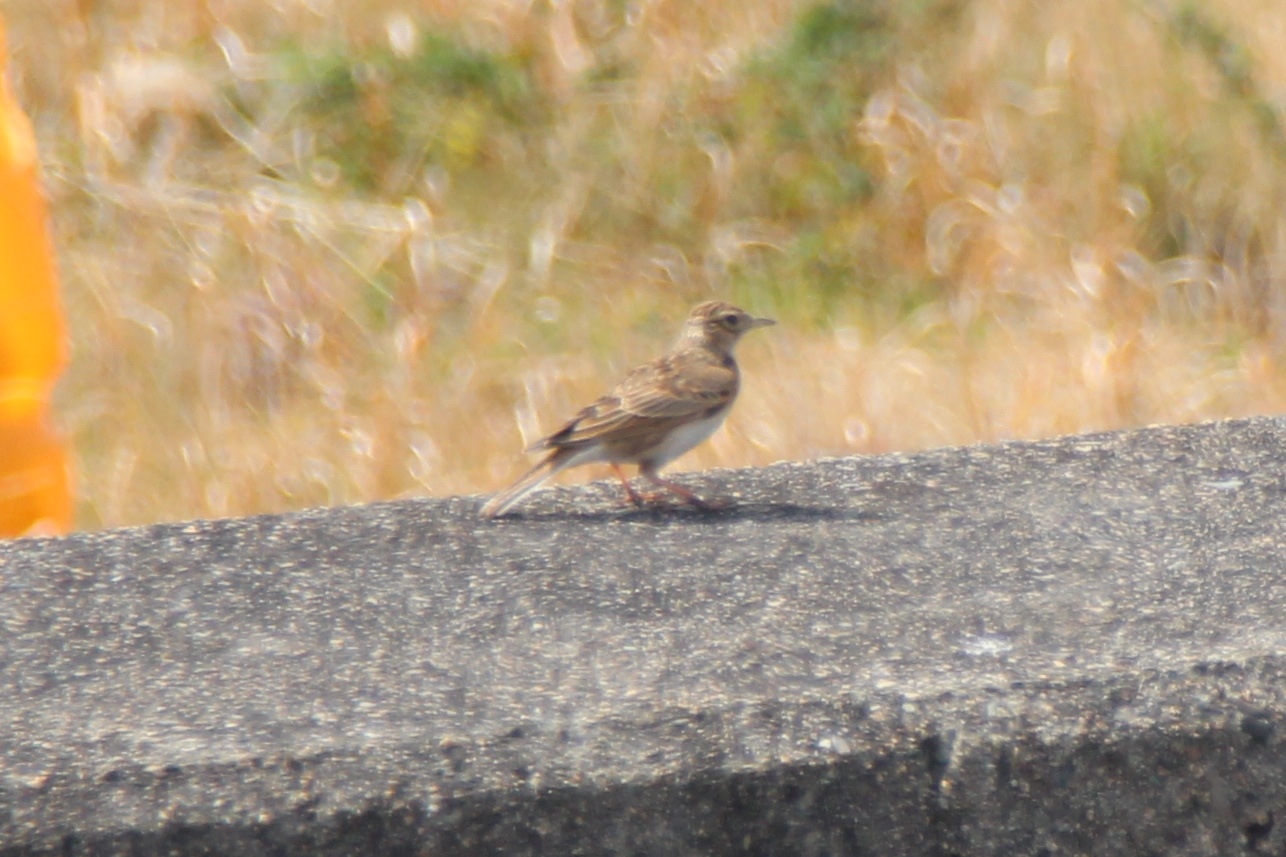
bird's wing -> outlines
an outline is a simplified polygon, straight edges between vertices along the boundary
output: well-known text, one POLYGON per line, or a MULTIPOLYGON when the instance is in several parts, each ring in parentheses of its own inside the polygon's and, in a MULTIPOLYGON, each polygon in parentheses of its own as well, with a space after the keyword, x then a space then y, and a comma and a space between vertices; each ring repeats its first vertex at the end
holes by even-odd
POLYGON ((687 417, 724 406, 737 395, 738 375, 734 364, 720 362, 700 353, 678 352, 633 371, 612 393, 619 399, 621 410, 638 417, 653 418, 687 417))
POLYGON ((681 352, 664 357, 635 369, 610 393, 585 408, 557 432, 533 445, 529 451, 584 446, 602 439, 625 440, 636 433, 656 430, 663 423, 681 424, 691 417, 718 410, 730 404, 738 391, 738 374, 735 366, 712 360, 707 357, 681 352))

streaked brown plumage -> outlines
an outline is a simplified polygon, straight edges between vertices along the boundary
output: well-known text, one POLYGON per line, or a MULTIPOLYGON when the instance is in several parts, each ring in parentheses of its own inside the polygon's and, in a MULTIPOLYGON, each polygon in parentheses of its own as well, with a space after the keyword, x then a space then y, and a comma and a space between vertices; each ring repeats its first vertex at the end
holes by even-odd
POLYGON ((732 349, 745 332, 776 323, 771 319, 757 318, 723 301, 711 301, 695 306, 671 352, 632 371, 612 391, 585 408, 558 431, 532 445, 527 451, 549 453, 514 485, 491 499, 482 509, 483 516, 496 517, 506 511, 551 476, 570 467, 593 462, 611 463, 633 503, 643 504, 619 468, 622 463, 635 463, 646 480, 672 491, 699 508, 706 506, 693 492, 661 478, 657 471, 713 434, 729 412, 739 390, 739 372, 732 349))

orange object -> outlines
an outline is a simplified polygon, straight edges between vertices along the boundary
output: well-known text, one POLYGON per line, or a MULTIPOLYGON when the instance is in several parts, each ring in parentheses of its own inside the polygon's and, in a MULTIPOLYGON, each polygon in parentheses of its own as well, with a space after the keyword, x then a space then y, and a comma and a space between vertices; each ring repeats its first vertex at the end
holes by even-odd
POLYGON ((54 384, 66 361, 65 330, 57 294, 52 245, 47 230, 47 208, 38 183, 35 139, 27 118, 11 94, 3 70, 6 59, 3 25, 0 21, 0 536, 65 532, 71 528, 72 506, 66 449, 62 440, 48 424, 49 400, 54 384))

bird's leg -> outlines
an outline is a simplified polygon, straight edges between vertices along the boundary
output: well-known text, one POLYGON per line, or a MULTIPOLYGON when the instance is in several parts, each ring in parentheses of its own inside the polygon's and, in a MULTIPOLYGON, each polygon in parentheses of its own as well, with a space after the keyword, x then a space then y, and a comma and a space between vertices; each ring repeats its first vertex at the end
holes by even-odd
POLYGON ((712 511, 715 507, 703 500, 690 490, 668 480, 663 479, 652 466, 644 464, 639 467, 639 473, 651 482, 672 492, 694 507, 704 511, 712 511))
POLYGON ((612 463, 611 465, 616 475, 621 482, 625 489, 631 502, 636 506, 642 507, 644 504, 643 498, 634 490, 618 463, 612 463))

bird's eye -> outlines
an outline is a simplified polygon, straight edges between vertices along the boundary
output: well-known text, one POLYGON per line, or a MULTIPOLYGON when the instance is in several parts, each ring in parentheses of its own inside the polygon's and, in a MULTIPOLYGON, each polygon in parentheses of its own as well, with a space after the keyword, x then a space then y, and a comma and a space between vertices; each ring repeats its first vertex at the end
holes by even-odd
POLYGON ((730 313, 722 317, 723 324, 728 327, 734 329, 739 325, 740 320, 739 316, 730 313))

